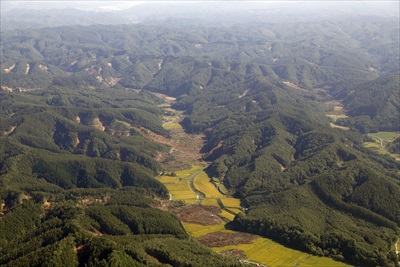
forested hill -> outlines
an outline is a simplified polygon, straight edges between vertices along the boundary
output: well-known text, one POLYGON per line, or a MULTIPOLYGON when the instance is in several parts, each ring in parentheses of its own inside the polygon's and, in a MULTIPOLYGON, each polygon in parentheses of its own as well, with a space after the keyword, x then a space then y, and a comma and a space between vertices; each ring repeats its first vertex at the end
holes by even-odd
POLYGON ((343 21, 336 20, 317 23, 264 24, 249 28, 245 26, 227 27, 173 27, 136 25, 138 26, 100 26, 48 28, 37 30, 20 30, 2 33, 1 58, 2 86, 28 88, 34 88, 52 85, 73 86, 85 85, 100 86, 111 86, 117 84, 132 88, 143 88, 154 91, 161 91, 174 95, 178 95, 209 86, 221 78, 239 79, 241 75, 266 77, 273 80, 285 80, 307 89, 350 80, 367 80, 376 78, 382 73, 395 73, 400 70, 396 60, 399 56, 397 47, 398 39, 398 25, 395 17, 379 20, 350 18, 343 21))
MULTIPOLYGON (((2 205, 0 223, 0 265, 11 266, 63 265, 66 261, 72 266, 118 264, 129 266, 188 266, 234 266, 238 264, 211 252, 190 239, 177 219, 171 215, 150 207, 168 196, 166 188, 153 177, 162 171, 159 161, 168 157, 169 148, 147 138, 143 133, 168 137, 169 133, 162 127, 163 103, 153 92, 176 97, 173 108, 182 111, 185 117, 182 124, 186 131, 205 134, 204 160, 210 162, 206 170, 210 176, 224 184, 230 194, 241 199, 245 212, 238 215, 229 227, 270 237, 288 246, 318 255, 324 255, 359 266, 398 266, 398 257, 392 248, 400 233, 400 163, 388 156, 381 155, 363 146, 364 133, 381 130, 399 131, 399 44, 398 17, 358 16, 342 16, 311 21, 291 20, 287 23, 260 22, 238 23, 234 26, 208 23, 182 23, 181 19, 167 25, 164 20, 147 24, 74 26, 6 31, 1 33, 0 152, 0 197, 2 205), (336 121, 337 125, 348 126, 350 130, 332 128, 323 102, 341 103, 344 115, 336 121)), ((397 140, 388 147, 395 150, 397 140)))
POLYGON ((1 105, 0 130, 0 197, 1 201, 0 220, 0 266, 106 266, 111 265, 134 266, 159 266, 166 264, 177 266, 238 266, 237 262, 218 255, 190 239, 179 220, 170 214, 152 207, 159 206, 159 200, 168 198, 168 190, 153 177, 162 171, 156 156, 167 155, 170 148, 144 137, 140 132, 145 131, 168 136, 168 132, 161 126, 161 110, 157 105, 163 102, 150 93, 114 88, 110 91, 88 89, 81 91, 74 88, 54 87, 25 93, 0 92, 1 105))

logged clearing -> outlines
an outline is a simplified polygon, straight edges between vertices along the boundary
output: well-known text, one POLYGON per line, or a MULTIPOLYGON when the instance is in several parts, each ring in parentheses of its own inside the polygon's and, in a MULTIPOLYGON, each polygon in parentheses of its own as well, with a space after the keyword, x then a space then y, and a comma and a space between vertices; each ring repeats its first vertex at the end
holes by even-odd
POLYGON ((196 239, 201 243, 209 247, 224 247, 233 245, 244 244, 251 244, 254 240, 258 238, 258 236, 247 233, 239 233, 235 232, 231 233, 225 232, 221 232, 217 231, 219 232, 206 233, 208 234, 202 236, 196 239))
POLYGON ((189 205, 177 208, 170 210, 170 212, 176 216, 180 220, 183 222, 202 225, 204 226, 215 225, 219 225, 223 222, 218 215, 222 210, 218 207, 213 206, 193 205, 189 205))

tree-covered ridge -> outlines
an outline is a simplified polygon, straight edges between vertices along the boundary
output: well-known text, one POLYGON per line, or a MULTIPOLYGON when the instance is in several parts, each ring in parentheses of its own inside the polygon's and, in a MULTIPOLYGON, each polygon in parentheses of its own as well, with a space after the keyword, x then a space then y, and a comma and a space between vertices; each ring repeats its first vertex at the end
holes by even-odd
POLYGON ((395 59, 399 57, 395 44, 398 40, 396 21, 392 19, 372 21, 349 19, 343 22, 335 20, 323 23, 299 23, 258 25, 250 29, 244 26, 214 28, 183 26, 181 28, 138 25, 132 26, 100 26, 48 28, 31 31, 21 30, 2 33, 1 57, 2 85, 10 87, 36 88, 51 84, 72 86, 85 84, 110 86, 118 83, 131 88, 144 88, 176 94, 187 93, 191 89, 206 88, 218 77, 223 77, 230 73, 263 76, 274 79, 288 80, 305 88, 309 88, 351 79, 365 79, 376 76, 381 72, 395 72, 399 70, 395 59))
POLYGON ((188 129, 199 131, 206 130, 208 147, 203 148, 209 153, 206 159, 213 161, 208 170, 210 175, 220 179, 231 193, 243 199, 243 205, 249 209, 247 214, 236 217, 234 228, 265 235, 291 246, 321 255, 331 255, 337 259, 368 266, 383 265, 394 265, 396 261, 391 247, 399 231, 400 192, 399 181, 399 163, 387 157, 383 158, 362 147, 363 138, 360 134, 327 127, 327 119, 318 107, 313 105, 308 94, 260 81, 241 88, 249 88, 248 92, 242 97, 226 101, 225 105, 216 105, 213 96, 222 104, 222 95, 217 92, 182 98, 182 104, 192 107, 185 122, 188 129), (331 234, 335 236, 334 241, 323 242, 331 234), (373 252, 379 247, 380 253, 373 252), (351 242, 345 246, 342 242, 351 242), (386 233, 384 238, 382 232, 386 233))
POLYGON ((363 133, 382 131, 400 131, 400 122, 399 118, 400 110, 400 89, 399 73, 391 75, 386 75, 368 82, 360 82, 353 85, 338 85, 334 92, 338 97, 343 99, 343 103, 347 111, 346 113, 350 118, 341 119, 337 121, 338 124, 348 126, 363 133))
POLYGON ((158 205, 155 199, 166 198, 168 194, 167 188, 153 177, 162 170, 156 159, 158 154, 168 152, 169 148, 142 136, 138 131, 147 131, 168 135, 161 125, 161 110, 157 105, 163 102, 150 93, 114 88, 108 91, 88 89, 83 91, 57 87, 25 93, 1 93, 0 180, 0 266, 7 266, 157 266, 237 266, 237 262, 218 255, 189 238, 181 224, 172 214, 153 208, 158 205))
MULTIPOLYGON (((2 33, 1 55, 2 89, 13 93, 1 93, 1 198, 5 204, 6 213, 0 224, 13 219, 11 210, 33 207, 28 220, 46 223, 41 205, 46 197, 62 207, 64 200, 87 201, 87 191, 103 202, 83 207, 79 204, 71 210, 83 213, 77 220, 85 235, 82 240, 73 235, 75 244, 92 252, 87 258, 73 255, 65 256, 87 264, 100 265, 102 260, 111 262, 116 257, 134 266, 133 260, 145 265, 158 264, 182 265, 189 264, 180 254, 188 250, 207 257, 209 253, 186 239, 174 218, 162 215, 139 202, 147 197, 167 197, 166 188, 151 177, 162 170, 156 160, 159 152, 168 153, 168 148, 143 137, 137 129, 168 136, 168 132, 161 127, 161 101, 146 91, 161 92, 177 98, 173 108, 183 111, 186 117, 182 124, 188 132, 206 133, 205 159, 211 162, 206 172, 224 184, 229 193, 241 198, 247 212, 237 216, 232 226, 239 230, 265 235, 295 248, 364 266, 399 266, 392 246, 399 234, 400 188, 399 163, 362 147, 363 133, 379 130, 398 130, 399 103, 398 64, 398 24, 395 18, 385 19, 352 17, 342 21, 336 20, 231 27, 126 25, 116 26, 64 27, 2 33), (330 128, 324 109, 315 100, 342 100, 349 118, 338 119, 337 123, 350 126, 351 132, 330 128), (170 252, 159 236, 142 236, 142 234, 166 234, 180 240, 176 250, 170 252), (143 241, 140 247, 132 248, 117 235, 132 236, 143 241), (153 227, 154 217, 168 220, 168 227, 153 227), (139 192, 131 198, 124 195, 115 200, 125 190, 139 192), (101 245, 97 238, 108 244, 103 250, 101 245)), ((4 260, 8 264, 29 261, 41 251, 17 250, 18 246, 34 235, 20 235, 4 260)), ((70 240, 58 239, 63 245, 70 240)), ((397 140, 390 147, 396 149, 397 140)), ((48 250, 57 251, 55 245, 48 250)))
POLYGON ((135 266, 185 266, 189 264, 193 266, 239 266, 235 261, 221 257, 195 242, 189 239, 187 234, 178 220, 168 213, 155 209, 149 208, 143 193, 130 189, 119 191, 109 189, 101 191, 71 191, 66 195, 69 200, 61 202, 50 202, 41 194, 32 194, 32 200, 24 200, 22 204, 16 205, 7 211, 7 215, 0 220, 1 238, 0 236, 1 250, 0 265, 5 266, 135 266), (99 200, 100 195, 106 196, 99 200), (129 201, 129 205, 123 204, 129 201))

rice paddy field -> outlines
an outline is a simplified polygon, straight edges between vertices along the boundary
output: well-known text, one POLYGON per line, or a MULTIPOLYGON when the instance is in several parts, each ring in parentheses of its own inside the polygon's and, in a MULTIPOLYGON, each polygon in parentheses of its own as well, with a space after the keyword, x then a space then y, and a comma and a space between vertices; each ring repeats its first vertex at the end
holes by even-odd
POLYGON ((191 168, 191 169, 184 170, 178 171, 175 172, 177 176, 177 177, 181 178, 185 178, 189 176, 195 172, 196 171, 198 171, 205 167, 203 167, 195 165, 194 164, 191 168))
POLYGON ((222 212, 220 214, 221 217, 225 218, 230 221, 234 221, 233 220, 235 216, 235 215, 225 210, 222 210, 222 212))
POLYGON ((219 206, 217 200, 218 199, 210 199, 206 198, 202 200, 201 204, 204 205, 217 206, 217 207, 219 206))
POLYGON ((223 203, 224 207, 229 208, 240 208, 240 199, 234 198, 222 198, 221 201, 223 203))
POLYGON ((269 239, 265 238, 259 237, 250 244, 244 244, 222 247, 212 249, 217 252, 230 249, 238 249, 243 251, 247 255, 246 260, 247 260, 264 264, 270 267, 295 266, 313 266, 336 267, 349 266, 341 262, 337 262, 329 258, 312 256, 306 253, 291 249, 283 246, 269 239))
POLYGON ((178 182, 179 180, 179 178, 178 177, 166 176, 162 176, 157 179, 162 183, 167 184, 174 184, 178 182))
MULTIPOLYGON (((197 196, 189 187, 189 179, 194 177, 194 183, 195 188, 205 194, 205 198, 201 201, 201 205, 214 206, 224 208, 217 215, 229 221, 233 220, 235 215, 229 212, 237 213, 241 212, 240 200, 222 195, 217 189, 205 172, 203 172, 201 166, 193 166, 188 170, 176 171, 176 177, 167 176, 163 176, 159 178, 169 190, 173 200, 182 200, 189 204, 194 204, 198 203, 197 196)), ((312 256, 306 253, 291 249, 283 246, 269 239, 257 236, 250 244, 229 245, 222 247, 211 247, 216 252, 232 249, 238 249, 243 251, 246 255, 245 261, 249 261, 263 264, 270 267, 292 266, 301 267, 321 266, 328 267, 343 267, 348 265, 333 260, 329 258, 312 256)), ((225 229, 225 221, 215 225, 204 225, 181 222, 185 229, 193 238, 198 238, 210 233, 219 232, 235 234, 235 231, 225 229)))
POLYGON ((205 198, 221 198, 222 196, 220 192, 218 190, 213 183, 210 182, 210 178, 208 176, 205 172, 201 172, 200 174, 195 177, 194 181, 194 185, 196 188, 198 190, 205 194, 205 198))
POLYGON ((185 200, 185 201, 190 199, 197 200, 197 194, 191 190, 189 188, 187 179, 182 179, 175 183, 167 183, 163 182, 172 196, 173 201, 174 200, 185 200))

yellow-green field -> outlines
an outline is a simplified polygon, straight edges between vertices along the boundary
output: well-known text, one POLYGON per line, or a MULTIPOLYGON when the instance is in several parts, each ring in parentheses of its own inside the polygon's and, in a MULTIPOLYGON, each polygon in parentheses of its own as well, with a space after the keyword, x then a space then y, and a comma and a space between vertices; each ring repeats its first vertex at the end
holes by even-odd
POLYGON ((325 115, 329 117, 335 122, 339 119, 343 118, 347 118, 349 116, 345 115, 339 115, 331 114, 327 114, 325 115))
POLYGON ((163 126, 166 130, 178 129, 182 129, 182 127, 179 123, 175 122, 166 122, 168 123, 164 123, 163 126))
POLYGON ((192 237, 197 238, 206 234, 209 233, 220 231, 221 232, 228 232, 233 233, 233 231, 227 230, 225 228, 224 223, 223 223, 216 225, 209 225, 205 226, 197 224, 186 223, 182 222, 183 225, 185 229, 192 237))
POLYGON ((393 142, 396 138, 400 137, 400 133, 398 132, 378 132, 376 133, 372 133, 368 134, 368 137, 370 137, 375 141, 373 142, 366 142, 362 145, 365 145, 363 146, 369 148, 381 154, 388 154, 392 157, 396 158, 396 159, 400 158, 400 155, 391 153, 385 148, 389 143, 393 142))
POLYGON ((191 190, 190 189, 187 184, 187 180, 182 180, 177 183, 172 184, 168 184, 166 183, 165 185, 172 196, 173 201, 174 200, 178 200, 197 199, 197 194, 195 193, 191 190))
POLYGON ((179 179, 178 177, 166 176, 162 176, 157 179, 162 183, 166 184, 167 183, 176 183, 180 180, 179 179))
POLYGON ((242 210, 238 208, 227 208, 228 210, 235 213, 236 214, 240 213, 241 211, 242 213, 242 210))
MULTIPOLYGON (((341 267, 349 265, 334 261, 329 258, 324 258, 312 256, 308 254, 285 247, 267 238, 259 237, 250 244, 244 244, 213 248, 212 249, 217 252, 224 250, 233 249, 233 248, 243 250, 247 256, 245 260, 261 263, 271 267, 286 266, 300 266, 309 267, 314 266, 341 267)), ((189 170, 176 171, 177 177, 170 177, 164 176, 160 178, 167 188, 172 196, 172 200, 183 200, 189 204, 193 204, 197 203, 197 194, 190 190, 188 183, 189 177, 196 175, 194 182, 196 189, 204 193, 206 197, 202 201, 202 205, 209 205, 219 207, 218 201, 220 200, 225 208, 236 213, 241 212, 239 199, 224 197, 214 186, 205 172, 201 172, 203 167, 197 166, 194 166, 189 170)), ((223 222, 217 225, 209 225, 205 226, 196 224, 181 222, 185 229, 194 239, 216 231, 234 233, 234 231, 225 229, 225 223, 223 222)), ((235 215, 223 210, 218 215, 232 221, 235 215)))
POLYGON ((217 207, 219 206, 217 200, 218 199, 210 199, 207 198, 203 199, 201 203, 202 205, 217 206, 217 207))
POLYGON ((330 125, 332 128, 336 128, 344 130, 349 130, 349 127, 341 126, 337 125, 333 123, 330 123, 330 125))
POLYGON ((381 154, 388 154, 387 150, 383 147, 381 147, 380 143, 372 142, 366 142, 362 145, 365 145, 363 146, 371 149, 381 154))
POLYGON ((371 133, 367 135, 370 136, 374 136, 384 139, 390 139, 392 141, 398 137, 400 137, 400 133, 398 132, 379 132, 375 133, 371 133))
POLYGON ((229 221, 233 221, 233 220, 235 216, 236 215, 232 214, 225 210, 222 210, 222 211, 219 215, 229 220, 229 221))
POLYGON ((217 252, 230 249, 238 249, 243 250, 246 255, 247 255, 246 260, 257 262, 264 264, 271 267, 286 266, 317 266, 336 267, 349 266, 343 263, 335 261, 329 258, 317 257, 295 250, 283 246, 269 239, 259 237, 250 244, 243 244, 223 247, 213 248, 213 250, 217 252))
POLYGON ((222 196, 221 194, 215 186, 210 182, 210 178, 208 176, 205 172, 203 172, 196 176, 194 180, 194 184, 195 188, 205 194, 205 198, 221 198, 222 196))
POLYGON ((178 177, 183 178, 187 177, 193 173, 193 172, 201 170, 201 169, 205 167, 203 167, 195 165, 193 165, 191 169, 178 171, 175 172, 178 177))
POLYGON ((228 208, 240 208, 240 199, 232 198, 222 198, 221 200, 224 206, 228 208))

